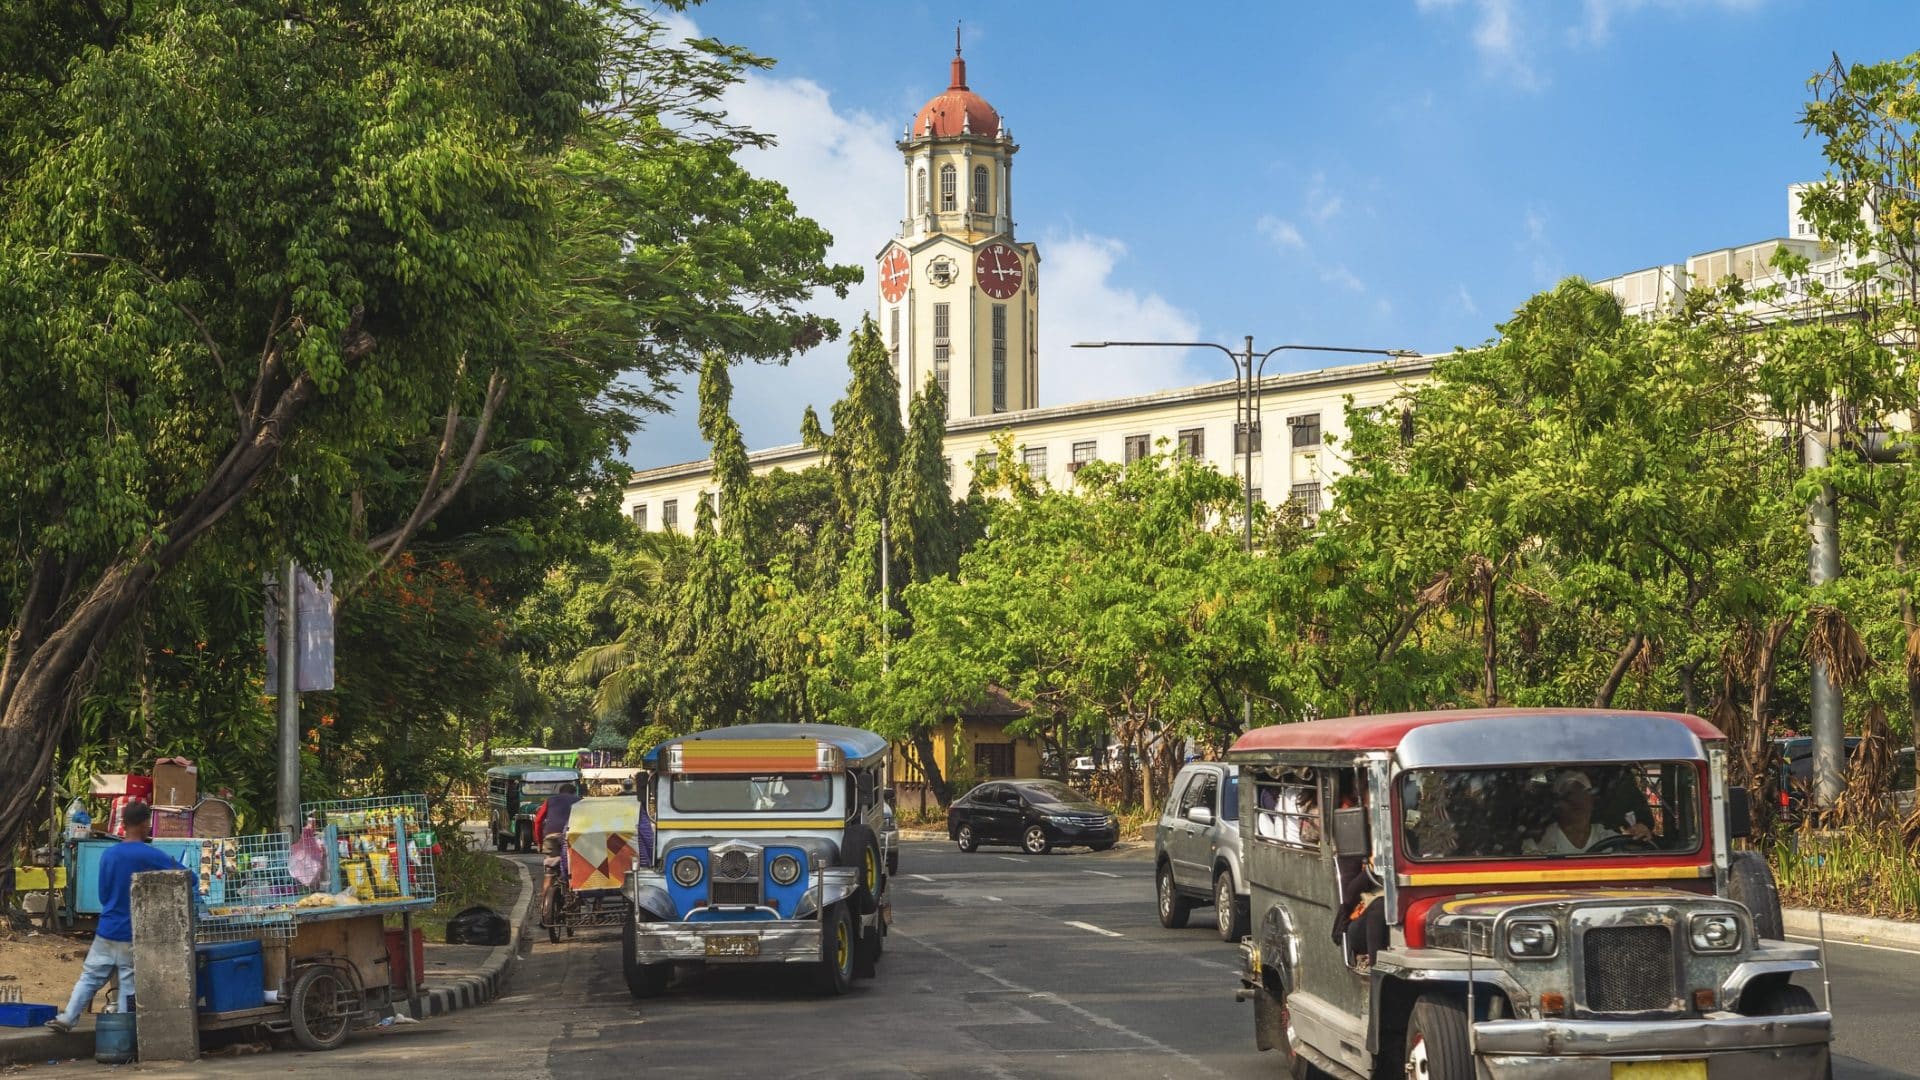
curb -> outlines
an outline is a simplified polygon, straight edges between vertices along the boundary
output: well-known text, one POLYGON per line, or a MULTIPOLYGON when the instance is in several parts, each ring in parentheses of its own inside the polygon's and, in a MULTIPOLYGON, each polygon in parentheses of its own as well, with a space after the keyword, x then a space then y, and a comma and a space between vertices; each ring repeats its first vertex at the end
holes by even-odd
POLYGON ((1920 950, 1920 923, 1868 918, 1827 913, 1823 920, 1819 912, 1809 909, 1785 908, 1783 912, 1783 925, 1786 932, 1798 937, 1817 938, 1821 935, 1823 921, 1825 937, 1831 941, 1920 950))
POLYGON ((50 1064, 64 1060, 94 1057, 95 1043, 93 1028, 94 1014, 88 1013, 81 1017, 79 1026, 69 1033, 57 1033, 43 1028, 39 1031, 28 1036, 0 1037, 0 1066, 50 1064))
POLYGON ((531 873, 523 862, 510 859, 501 859, 514 867, 520 878, 520 893, 509 919, 515 933, 509 944, 493 948, 477 973, 464 976, 443 985, 424 987, 420 997, 420 1012, 413 1016, 417 1021, 488 1003, 502 993, 529 940, 529 921, 534 895, 531 873))

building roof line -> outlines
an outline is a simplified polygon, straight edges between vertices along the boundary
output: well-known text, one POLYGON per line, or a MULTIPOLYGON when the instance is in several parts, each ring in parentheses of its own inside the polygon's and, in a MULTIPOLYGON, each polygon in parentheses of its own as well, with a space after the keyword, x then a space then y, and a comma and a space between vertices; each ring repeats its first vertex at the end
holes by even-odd
MULTIPOLYGON (((1188 402, 1230 399, 1237 394, 1236 382, 1230 379, 1149 394, 1081 402, 951 420, 945 429, 948 436, 990 431, 1070 417, 1087 418, 1128 413, 1188 402)), ((1417 357, 1269 375, 1262 378, 1262 392, 1331 387, 1376 379, 1385 376, 1416 376, 1430 372, 1435 359, 1430 356, 1417 357)), ((634 471, 626 482, 629 487, 661 481, 711 474, 711 458, 634 471)), ((797 442, 750 452, 747 459, 752 466, 771 465, 789 460, 814 457, 818 451, 797 442)))

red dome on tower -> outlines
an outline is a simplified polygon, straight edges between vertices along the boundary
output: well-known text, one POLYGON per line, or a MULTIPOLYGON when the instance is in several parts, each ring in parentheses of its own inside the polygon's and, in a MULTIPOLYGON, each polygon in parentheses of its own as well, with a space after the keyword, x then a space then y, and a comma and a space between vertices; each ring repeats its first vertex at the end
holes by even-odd
POLYGON ((950 84, 947 90, 929 100, 917 113, 908 134, 915 139, 931 136, 939 138, 954 137, 967 134, 991 138, 1000 134, 1001 121, 999 113, 986 101, 967 87, 965 62, 956 43, 956 52, 951 64, 950 84))

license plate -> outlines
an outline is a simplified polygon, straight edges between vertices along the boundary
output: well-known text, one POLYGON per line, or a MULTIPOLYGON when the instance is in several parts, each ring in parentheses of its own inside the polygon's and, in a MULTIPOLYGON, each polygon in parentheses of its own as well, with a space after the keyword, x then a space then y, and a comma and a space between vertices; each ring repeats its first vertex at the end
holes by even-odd
MULTIPOLYGON (((705 955, 712 957, 758 957, 760 941, 758 935, 718 935, 707 938, 705 942, 705 955)), ((1704 1078, 1704 1070, 1700 1075, 1704 1078)))
POLYGON ((1625 1062, 1611 1064, 1611 1074, 1613 1080, 1706 1080, 1707 1074, 1706 1061, 1698 1059, 1690 1060, 1643 1062, 1625 1062))

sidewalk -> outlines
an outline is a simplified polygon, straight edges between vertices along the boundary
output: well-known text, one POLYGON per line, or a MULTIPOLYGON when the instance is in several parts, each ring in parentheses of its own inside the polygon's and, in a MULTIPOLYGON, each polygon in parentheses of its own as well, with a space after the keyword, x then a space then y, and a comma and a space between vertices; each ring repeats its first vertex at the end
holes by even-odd
POLYGON ((1823 921, 1825 938, 1831 942, 1841 942, 1920 951, 1920 923, 1827 914, 1823 920, 1818 912, 1808 909, 1783 909, 1783 924, 1787 935, 1806 940, 1817 940, 1821 935, 1823 921))
MULTIPOLYGON (((528 940, 535 893, 531 873, 522 862, 512 861, 521 883, 512 911, 506 913, 515 930, 513 940, 506 946, 467 946, 427 942, 424 946, 425 987, 420 991, 420 1010, 416 1019, 425 1019, 484 1004, 500 995, 528 940)), ((61 1060, 94 1056, 94 1014, 86 1014, 72 1033, 59 1034, 42 1027, 26 1029, 0 1027, 0 1066, 56 1063, 61 1060)), ((409 1012, 403 1002, 401 1012, 409 1012)))

